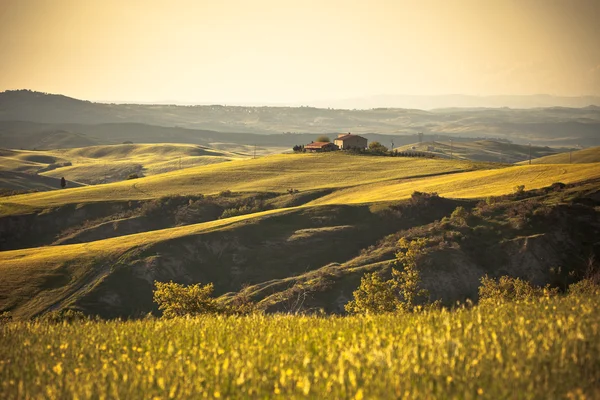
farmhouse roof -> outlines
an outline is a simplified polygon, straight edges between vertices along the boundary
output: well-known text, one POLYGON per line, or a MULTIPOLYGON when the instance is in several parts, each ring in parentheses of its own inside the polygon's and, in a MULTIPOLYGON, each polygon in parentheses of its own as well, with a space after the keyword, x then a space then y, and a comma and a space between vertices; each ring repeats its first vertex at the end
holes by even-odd
POLYGON ((314 142, 303 146, 306 148, 311 149, 315 149, 322 148, 328 145, 332 145, 332 143, 328 142, 314 142))
POLYGON ((356 137, 362 138, 361 136, 350 134, 352 133, 347 133, 349 134, 342 134, 338 136, 335 140, 343 140, 341 141, 348 139, 356 137))

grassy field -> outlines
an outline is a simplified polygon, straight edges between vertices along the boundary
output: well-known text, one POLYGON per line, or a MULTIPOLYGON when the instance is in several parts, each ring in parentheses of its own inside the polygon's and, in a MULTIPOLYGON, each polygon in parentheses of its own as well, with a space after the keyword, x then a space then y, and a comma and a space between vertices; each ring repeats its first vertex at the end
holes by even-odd
POLYGON ((532 160, 532 164, 562 164, 577 163, 575 164, 584 163, 595 163, 600 162, 600 147, 594 147, 590 148, 574 151, 570 153, 569 152, 537 158, 532 160))
POLYGON ((484 170, 416 179, 409 179, 396 182, 385 182, 358 186, 338 191, 309 203, 310 205, 363 203, 393 200, 407 198, 415 191, 428 192, 436 192, 443 197, 462 198, 482 198, 512 193, 517 185, 524 185, 526 190, 541 188, 556 182, 569 183, 577 182, 600 177, 600 164, 578 165, 518 166, 492 170, 484 170))
MULTIPOLYGON (((417 151, 425 151, 441 157, 491 162, 512 163, 528 160, 530 150, 528 145, 524 145, 490 140, 479 140, 475 141, 454 141, 452 144, 448 141, 439 141, 419 143, 398 147, 398 151, 410 151, 414 146, 417 151)), ((533 158, 542 157, 555 154, 559 151, 548 147, 536 146, 531 146, 531 154, 533 158)))
POLYGON ((181 169, 218 163, 247 157, 241 154, 194 145, 162 143, 163 144, 126 144, 93 146, 78 148, 39 151, 19 150, 0 150, 0 171, 23 172, 57 178, 66 177, 68 180, 91 184, 119 181, 126 179, 129 174, 135 174, 148 176, 181 169))
POLYGON ((181 170, 149 177, 103 185, 92 186, 67 190, 15 196, 0 201, 0 213, 6 213, 8 208, 14 209, 16 205, 44 208, 66 204, 115 200, 149 199, 175 195, 215 194, 225 190, 240 191, 286 192, 290 187, 301 191, 325 188, 341 188, 372 183, 458 172, 486 168, 498 168, 494 165, 453 160, 417 159, 413 158, 356 156, 337 153, 339 154, 291 154, 267 156, 262 158, 243 160, 181 170))
POLYGON ((434 311, 418 314, 363 317, 260 316, 238 317, 199 317, 190 319, 89 322, 66 324, 19 322, 0 325, 0 390, 4 399, 37 398, 192 399, 201 398, 312 398, 352 399, 393 398, 416 399, 502 399, 595 398, 599 397, 600 321, 597 309, 600 298, 567 296, 526 303, 508 303, 448 311, 434 311))

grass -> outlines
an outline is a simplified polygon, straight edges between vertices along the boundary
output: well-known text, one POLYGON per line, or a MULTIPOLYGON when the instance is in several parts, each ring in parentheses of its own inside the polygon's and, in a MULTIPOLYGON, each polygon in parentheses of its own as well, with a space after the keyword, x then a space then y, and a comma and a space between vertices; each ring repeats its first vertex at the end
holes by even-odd
POLYGON ((107 239, 86 243, 44 247, 0 252, 0 309, 12 309, 16 316, 31 316, 54 305, 58 299, 64 299, 84 286, 98 283, 110 272, 113 265, 118 263, 119 257, 126 257, 127 253, 142 249, 153 244, 227 228, 234 224, 250 219, 254 222, 263 217, 286 212, 286 209, 277 209, 249 215, 244 215, 197 224, 178 227, 107 239))
POLYGON ((394 183, 386 182, 358 186, 338 191, 313 201, 308 205, 339 204, 351 204, 395 200, 407 198, 415 191, 428 192, 436 192, 443 197, 460 198, 482 198, 512 193, 516 185, 525 185, 526 190, 541 188, 548 186, 555 182, 572 183, 600 177, 600 164, 583 164, 579 165, 547 165, 517 166, 493 170, 484 170, 437 176, 418 179, 409 179, 394 183))
POLYGON ((192 319, 85 322, 66 324, 17 322, 0 325, 0 390, 6 399, 29 398, 153 398, 318 398, 355 399, 386 398, 501 399, 594 398, 599 396, 600 322, 597 306, 600 298, 567 296, 526 303, 505 303, 493 307, 479 306, 452 312, 441 310, 418 314, 365 317, 258 316, 240 317, 200 317, 192 319))
POLYGON ((301 191, 325 188, 341 188, 393 180, 458 172, 484 168, 497 167, 487 164, 479 164, 466 161, 357 156, 341 154, 304 154, 276 155, 255 159, 237 161, 186 169, 139 179, 81 188, 11 197, 0 200, 0 214, 5 213, 6 208, 10 206, 14 209, 21 205, 43 208, 67 204, 115 200, 149 199, 175 195, 215 194, 225 190, 240 191, 286 192, 290 187, 301 191))
POLYGON ((595 163, 600 162, 600 147, 594 147, 575 151, 569 153, 569 152, 538 158, 532 160, 532 164, 562 164, 577 163, 575 164, 584 163, 595 163))
POLYGON ((129 174, 136 173, 140 175, 154 175, 179 169, 212 164, 243 158, 240 154, 219 150, 212 149, 197 145, 161 143, 162 144, 126 144, 93 146, 78 148, 38 151, 16 150, 0 150, 0 170, 28 172, 56 178, 65 177, 69 180, 78 182, 96 184, 124 180, 129 174), (68 166, 55 165, 49 170, 48 165, 68 162, 72 164, 68 166))
MULTIPOLYGON (((529 145, 523 145, 491 140, 478 140, 476 141, 454 141, 452 144, 448 141, 438 141, 413 144, 399 147, 397 151, 409 151, 414 147, 419 151, 429 152, 438 156, 443 157, 461 159, 466 159, 478 161, 513 163, 529 159, 529 145), (431 147, 433 147, 432 151, 427 150, 431 147)), ((531 146, 531 155, 535 158, 555 154, 560 150, 539 146, 531 146)))

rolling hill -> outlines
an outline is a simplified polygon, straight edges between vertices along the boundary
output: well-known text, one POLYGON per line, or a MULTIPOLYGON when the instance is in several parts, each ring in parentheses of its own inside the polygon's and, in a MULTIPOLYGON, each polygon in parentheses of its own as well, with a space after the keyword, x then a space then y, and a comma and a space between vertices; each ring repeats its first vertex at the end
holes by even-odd
MULTIPOLYGON (((572 108, 555 107, 528 109, 491 108, 451 108, 428 111, 396 108, 381 108, 365 110, 322 109, 310 107, 252 107, 212 105, 208 106, 143 105, 127 104, 103 104, 73 99, 65 96, 26 91, 0 92, 0 121, 25 121, 31 123, 55 124, 58 131, 83 133, 64 125, 131 124, 169 127, 173 135, 155 141, 150 130, 142 137, 122 139, 111 143, 119 143, 125 140, 137 142, 171 142, 207 144, 190 139, 189 131, 200 130, 207 132, 219 133, 215 138, 227 132, 242 134, 279 134, 283 132, 306 133, 313 135, 350 131, 359 134, 382 134, 400 136, 414 135, 418 132, 425 132, 428 140, 442 140, 439 136, 474 138, 497 138, 508 139, 515 142, 557 146, 599 146, 600 110, 596 107, 572 108)), ((253 145, 252 141, 243 143, 226 139, 217 139, 212 142, 229 142, 253 145)), ((91 133, 91 138, 106 139, 96 133, 91 133)), ((410 143, 395 140, 396 144, 410 143)), ((286 146, 309 142, 301 141, 286 146)), ((21 148, 12 144, 3 146, 21 148)))
POLYGON ((569 152, 537 158, 532 160, 532 164, 567 164, 572 163, 576 164, 585 163, 595 163, 600 162, 600 147, 594 147, 590 148, 569 152))
MULTIPOLYGON (((243 155, 225 151, 221 151, 197 145, 171 144, 163 144, 130 144, 91 146, 82 148, 74 148, 39 151, 15 150, 0 150, 0 171, 34 174, 59 179, 63 176, 70 180, 88 184, 95 184, 126 180, 131 173, 139 176, 152 175, 196 166, 213 164, 243 158, 243 155)), ((0 187, 5 187, 4 183, 0 179, 0 187)))
POLYGON ((511 143, 507 142, 490 140, 466 141, 455 141, 451 143, 448 141, 433 141, 402 146, 397 148, 398 151, 409 151, 413 150, 426 152, 439 157, 449 158, 466 159, 475 161, 496 162, 513 164, 529 159, 530 151, 532 159, 552 155, 567 150, 538 146, 531 146, 511 143))
MULTIPOLYGON (((56 191, 11 196, 0 199, 0 234, 40 237, 39 247, 0 251, 0 310, 10 310, 16 317, 29 317, 45 311, 73 307, 108 317, 142 315, 154 309, 151 299, 152 281, 212 282, 224 300, 248 283, 251 294, 274 310, 285 309, 286 302, 308 289, 316 296, 308 304, 335 312, 351 293, 362 272, 387 268, 393 256, 398 235, 415 235, 423 229, 432 240, 441 243, 432 252, 448 262, 427 279, 436 296, 451 301, 472 295, 482 273, 502 268, 501 260, 527 258, 532 250, 543 259, 566 265, 577 261, 576 257, 565 258, 594 235, 600 164, 505 166, 456 160, 364 156, 339 153, 278 155, 189 168, 130 181, 56 191), (499 206, 478 216, 481 229, 453 227, 476 245, 442 257, 450 230, 439 226, 441 218, 450 216, 457 205, 472 209, 479 199, 509 194, 508 200, 498 200, 499 206), (228 202, 243 215, 207 214, 216 200, 228 202), (494 262, 478 254, 481 245, 499 253, 494 262), (550 236, 540 236, 550 225, 558 231, 550 236), (519 184, 531 192, 512 195, 519 184), (525 212, 532 214, 518 224, 513 220, 525 212), (566 223, 579 225, 576 230, 565 233, 566 223), (57 234, 68 239, 65 244, 54 243, 57 234), (417 195, 413 192, 436 192, 443 196, 417 195), (518 205, 530 198, 537 200, 529 206, 518 205), (488 236, 494 238, 494 246, 484 245, 488 236), (451 278, 457 274, 468 274, 468 279, 451 278), (176 216, 161 225, 167 214, 176 216), (137 208, 148 210, 145 214, 135 214, 137 208), (586 198, 571 206, 578 195, 586 198), (558 181, 564 184, 541 190, 558 181), (300 192, 288 195, 288 189, 295 189, 300 192), (441 275, 447 284, 439 285, 441 275)), ((103 157, 106 148, 68 150, 70 156, 103 157)), ((118 148, 124 154, 143 158, 148 155, 144 148, 118 148)), ((532 276, 545 282, 552 277, 549 272, 538 266, 532 276)), ((517 274, 520 263, 504 266, 517 274)), ((165 145, 162 152, 180 151, 165 145)), ((454 232, 451 240, 461 242, 454 232)))

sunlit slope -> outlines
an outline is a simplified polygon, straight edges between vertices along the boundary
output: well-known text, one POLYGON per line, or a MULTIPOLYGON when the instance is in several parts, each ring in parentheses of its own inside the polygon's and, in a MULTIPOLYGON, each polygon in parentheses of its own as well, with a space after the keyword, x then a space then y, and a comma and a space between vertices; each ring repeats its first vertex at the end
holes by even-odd
POLYGON ((182 195, 212 194, 227 190, 236 191, 263 191, 284 192, 291 188, 299 190, 306 190, 324 188, 340 188, 392 180, 437 175, 489 167, 488 165, 473 163, 468 161, 359 156, 329 153, 331 154, 311 154, 277 155, 254 159, 236 161, 182 170, 144 178, 90 187, 70 189, 58 192, 38 193, 12 197, 0 200, 0 210, 9 203, 37 207, 47 207, 65 204, 111 200, 151 199, 165 196, 182 195))
POLYGON ((595 163, 600 162, 600 147, 593 147, 590 148, 574 151, 570 153, 569 152, 533 159, 531 164, 567 164, 572 163, 576 164, 587 163, 595 163))
POLYGON ((514 163, 529 159, 530 150, 532 158, 542 157, 556 153, 560 150, 539 146, 531 146, 518 144, 492 140, 479 140, 475 141, 455 141, 451 143, 448 141, 439 141, 419 143, 398 147, 398 151, 412 151, 410 150, 427 152, 442 157, 464 159, 480 161, 510 163, 514 163))
POLYGON ((286 213, 287 208, 269 211, 197 224, 108 239, 87 243, 0 252, 0 310, 20 306, 13 310, 17 315, 21 312, 20 308, 41 311, 53 305, 56 301, 100 280, 110 272, 112 266, 129 251, 134 251, 158 242, 163 242, 178 238, 206 233, 214 230, 225 229, 232 224, 241 223, 249 219, 255 221, 273 214, 286 213))
POLYGON ((311 205, 334 204, 348 204, 395 200, 407 198, 415 191, 428 192, 436 192, 443 197, 462 198, 479 198, 513 193, 515 186, 524 185, 526 190, 534 189, 548 186, 555 182, 570 183, 591 179, 600 178, 600 163, 597 164, 565 165, 547 165, 517 166, 500 169, 475 171, 455 174, 408 180, 396 183, 377 183, 340 190, 309 203, 311 205))
POLYGON ((163 144, 128 144, 93 146, 78 148, 38 151, 16 150, 0 150, 0 170, 33 173, 56 178, 65 177, 70 180, 91 184, 103 183, 124 180, 131 174, 136 174, 140 176, 151 175, 197 166, 213 164, 231 160, 243 158, 240 154, 219 150, 197 145, 161 143, 163 144))

